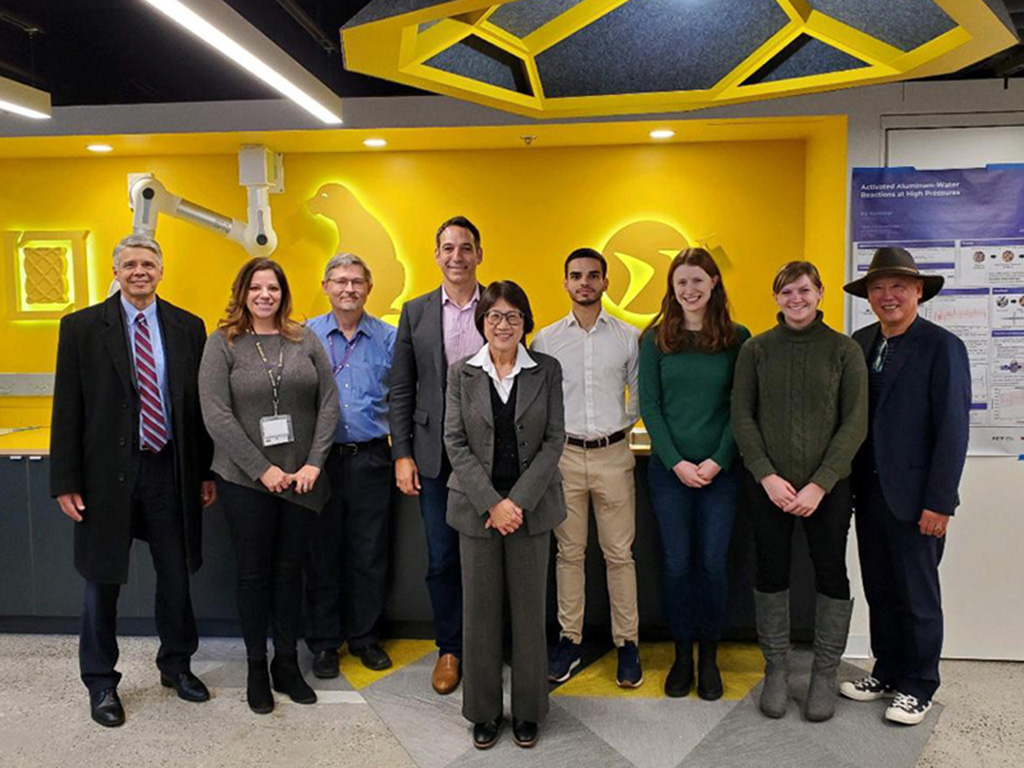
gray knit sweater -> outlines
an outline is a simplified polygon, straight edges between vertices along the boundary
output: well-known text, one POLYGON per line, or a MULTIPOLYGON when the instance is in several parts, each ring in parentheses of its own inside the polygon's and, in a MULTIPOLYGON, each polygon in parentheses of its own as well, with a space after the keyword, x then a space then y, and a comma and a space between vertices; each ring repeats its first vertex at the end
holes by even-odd
POLYGON ((736 362, 732 400, 732 431, 745 465, 757 481, 776 473, 799 490, 810 481, 829 492, 837 482, 850 474, 852 461, 867 433, 868 396, 867 371, 863 353, 855 341, 823 324, 821 311, 810 326, 797 332, 785 325, 780 312, 778 325, 744 343, 736 362))
MULTIPOLYGON (((274 464, 290 474, 308 463, 322 469, 332 444, 339 415, 339 400, 329 361, 322 345, 314 334, 303 329, 303 338, 293 343, 276 334, 258 336, 270 365, 276 366, 281 348, 284 343, 283 372, 280 388, 279 413, 291 415, 294 437, 293 442, 262 448, 260 418, 273 414, 273 395, 266 368, 257 350, 254 336, 248 334, 237 337, 229 344, 221 330, 214 331, 207 341, 199 373, 199 392, 204 421, 215 447, 212 470, 226 481, 270 493, 258 478, 274 464)), ((319 512, 330 493, 327 477, 322 473, 311 491, 297 495, 291 487, 280 494, 283 499, 319 512)))

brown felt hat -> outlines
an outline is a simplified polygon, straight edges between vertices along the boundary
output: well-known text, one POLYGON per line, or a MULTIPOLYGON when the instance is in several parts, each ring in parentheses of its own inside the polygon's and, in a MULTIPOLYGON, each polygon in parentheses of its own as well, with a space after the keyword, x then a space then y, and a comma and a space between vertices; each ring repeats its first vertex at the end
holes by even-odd
POLYGON ((845 285, 843 290, 852 295, 867 299, 868 295, 868 283, 873 277, 885 275, 905 275, 923 280, 923 291, 920 304, 937 295, 945 283, 942 275, 930 275, 920 272, 910 252, 901 247, 884 247, 875 251, 871 262, 864 276, 845 285))

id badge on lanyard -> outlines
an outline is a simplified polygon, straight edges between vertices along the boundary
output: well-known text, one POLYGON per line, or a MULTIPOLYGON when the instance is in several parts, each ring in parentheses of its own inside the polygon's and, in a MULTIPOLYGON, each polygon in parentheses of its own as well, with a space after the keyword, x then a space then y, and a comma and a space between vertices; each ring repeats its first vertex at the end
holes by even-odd
POLYGON ((271 383, 273 400, 273 415, 264 416, 260 420, 260 429, 263 448, 289 443, 294 440, 292 420, 290 414, 279 414, 279 398, 280 386, 283 376, 283 359, 284 343, 282 339, 277 365, 275 369, 270 368, 261 344, 257 335, 253 333, 255 344, 271 383))

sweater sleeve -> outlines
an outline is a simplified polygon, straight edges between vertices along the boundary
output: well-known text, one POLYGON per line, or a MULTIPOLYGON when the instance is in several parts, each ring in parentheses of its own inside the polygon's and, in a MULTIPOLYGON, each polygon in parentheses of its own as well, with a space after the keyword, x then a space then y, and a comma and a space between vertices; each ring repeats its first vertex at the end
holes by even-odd
MULTIPOLYGON (((709 457, 724 469, 729 469, 737 456, 737 446, 733 434, 730 419, 726 418, 718 446, 713 454, 709 457)), ((744 326, 736 324, 737 345, 720 353, 727 355, 730 366, 730 380, 725 394, 731 398, 731 394, 737 357, 743 346, 751 336, 749 330, 744 326)))
POLYGON ((839 426, 830 441, 820 465, 812 475, 809 482, 817 484, 827 492, 831 491, 836 483, 850 474, 854 457, 867 435, 868 425, 868 377, 866 364, 859 346, 845 338, 839 396, 839 426))
POLYGON ((643 335, 640 346, 639 369, 639 388, 640 412, 651 440, 652 451, 660 458, 667 468, 671 469, 682 460, 682 456, 674 444, 664 413, 662 385, 660 371, 660 362, 662 354, 653 340, 657 331, 653 329, 643 335))
POLYGON ((741 348, 735 368, 733 389, 731 399, 731 427, 740 453, 748 470, 759 483, 764 477, 778 473, 768 455, 757 417, 759 385, 757 370, 757 348, 755 342, 748 342, 741 348))
POLYGON ((207 430, 215 445, 222 452, 255 482, 273 465, 250 438, 233 412, 230 379, 232 365, 230 349, 222 332, 213 332, 207 341, 200 366, 198 383, 201 409, 207 430))
POLYGON ((311 446, 306 463, 321 469, 323 468, 332 445, 340 414, 339 397, 331 366, 323 345, 312 331, 307 330, 303 342, 312 360, 318 376, 318 399, 317 414, 311 446))

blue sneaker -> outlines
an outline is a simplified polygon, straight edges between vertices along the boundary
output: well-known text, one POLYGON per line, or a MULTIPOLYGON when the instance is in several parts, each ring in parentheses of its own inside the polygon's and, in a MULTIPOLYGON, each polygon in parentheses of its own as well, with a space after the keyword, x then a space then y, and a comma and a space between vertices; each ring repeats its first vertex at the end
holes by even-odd
POLYGON ((643 682, 642 670, 637 646, 631 641, 626 641, 623 646, 618 648, 618 664, 616 682, 619 687, 629 689, 639 687, 643 682))
POLYGON ((551 653, 549 664, 549 673, 548 678, 550 682, 561 683, 569 679, 572 672, 581 662, 580 645, 567 638, 563 637, 551 653))

